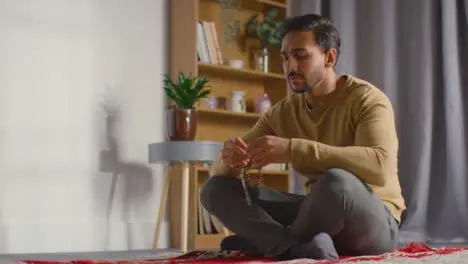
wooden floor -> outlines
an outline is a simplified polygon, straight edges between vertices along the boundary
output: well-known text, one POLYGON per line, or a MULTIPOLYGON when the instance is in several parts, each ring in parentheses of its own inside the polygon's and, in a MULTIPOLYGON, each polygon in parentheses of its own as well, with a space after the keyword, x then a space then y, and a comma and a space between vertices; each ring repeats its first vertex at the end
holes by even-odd
POLYGON ((169 256, 173 256, 176 254, 180 254, 180 251, 176 249, 163 249, 159 250, 142 250, 120 251, 112 251, 90 252, 79 252, 49 253, 27 254, 18 254, 0 255, 0 263, 3 260, 50 260, 61 261, 82 259, 93 260, 120 260, 143 259, 149 259, 153 257, 169 256))

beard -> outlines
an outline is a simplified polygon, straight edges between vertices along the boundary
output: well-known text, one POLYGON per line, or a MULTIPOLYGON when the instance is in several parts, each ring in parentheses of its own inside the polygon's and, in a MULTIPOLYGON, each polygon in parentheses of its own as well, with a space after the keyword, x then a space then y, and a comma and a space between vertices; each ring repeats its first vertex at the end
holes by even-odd
POLYGON ((292 72, 289 74, 287 79, 289 84, 290 89, 295 93, 299 94, 313 92, 314 88, 321 84, 324 80, 326 75, 324 67, 321 67, 314 71, 314 72, 311 77, 313 78, 306 78, 303 74, 296 72, 292 72), (293 77, 301 79, 302 79, 302 81, 298 83, 294 83, 291 79, 293 77))
POLYGON ((289 86, 292 91, 297 94, 306 93, 310 92, 314 89, 313 88, 312 86, 308 84, 308 83, 304 78, 303 84, 299 86, 295 84, 288 78, 289 86))

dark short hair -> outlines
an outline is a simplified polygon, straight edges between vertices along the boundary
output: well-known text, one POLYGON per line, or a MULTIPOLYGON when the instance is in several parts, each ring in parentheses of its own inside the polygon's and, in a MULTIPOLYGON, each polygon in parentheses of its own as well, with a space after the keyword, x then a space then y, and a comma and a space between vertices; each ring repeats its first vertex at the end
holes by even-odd
POLYGON ((339 56, 340 52, 341 41, 339 33, 336 27, 333 22, 329 19, 320 15, 316 14, 308 14, 300 16, 296 16, 288 18, 282 22, 279 29, 280 36, 281 42, 285 35, 290 32, 311 31, 314 35, 317 43, 324 53, 333 48, 337 51, 337 61, 339 56))

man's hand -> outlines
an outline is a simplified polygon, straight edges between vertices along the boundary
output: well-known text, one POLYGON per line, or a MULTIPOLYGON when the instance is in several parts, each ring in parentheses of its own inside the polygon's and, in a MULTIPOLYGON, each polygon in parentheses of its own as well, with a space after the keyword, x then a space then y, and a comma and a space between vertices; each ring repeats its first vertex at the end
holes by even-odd
POLYGON ((245 142, 239 137, 234 138, 225 142, 222 151, 222 157, 223 163, 227 166, 231 168, 235 168, 245 166, 249 163, 249 157, 247 153, 247 146, 245 142))
POLYGON ((251 158, 252 168, 261 168, 266 165, 273 163, 285 163, 290 161, 290 147, 291 141, 290 139, 273 136, 262 136, 264 137, 256 138, 249 142, 247 150, 248 156, 252 157, 251 158))

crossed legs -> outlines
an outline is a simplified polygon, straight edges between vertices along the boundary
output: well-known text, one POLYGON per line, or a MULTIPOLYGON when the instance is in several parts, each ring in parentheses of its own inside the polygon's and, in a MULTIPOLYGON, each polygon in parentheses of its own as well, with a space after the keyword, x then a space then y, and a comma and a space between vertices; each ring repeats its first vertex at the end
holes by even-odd
POLYGON ((362 255, 379 254, 391 251, 396 248, 398 241, 398 225, 384 205, 370 188, 349 172, 339 169, 331 169, 322 175, 314 185, 308 195, 304 196, 278 192, 272 189, 261 187, 253 188, 249 190, 254 202, 252 206, 247 205, 239 178, 214 176, 207 181, 201 191, 201 201, 204 207, 221 221, 230 230, 251 242, 259 252, 267 256, 278 256, 291 253, 295 249, 326 234, 333 240, 332 244, 320 240, 314 241, 325 245, 316 245, 326 251, 325 255, 336 255, 336 251, 342 255, 362 255))

